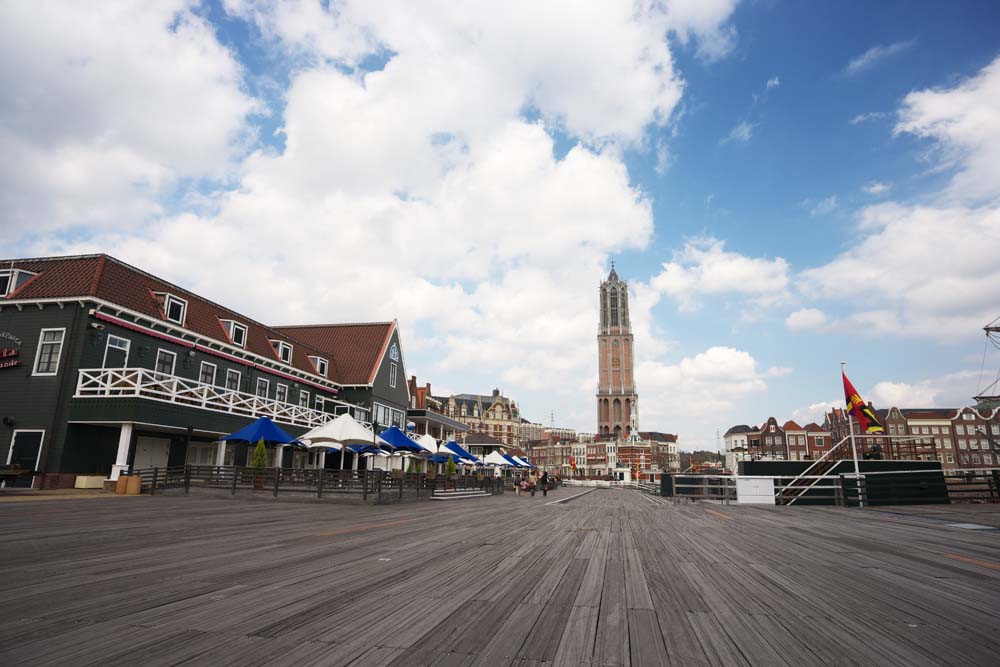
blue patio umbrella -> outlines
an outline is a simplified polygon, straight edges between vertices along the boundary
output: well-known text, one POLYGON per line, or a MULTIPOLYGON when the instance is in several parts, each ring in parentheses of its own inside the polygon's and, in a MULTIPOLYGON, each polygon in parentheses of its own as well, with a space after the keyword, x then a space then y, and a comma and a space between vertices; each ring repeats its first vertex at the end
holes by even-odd
POLYGON ((519 468, 525 467, 523 464, 519 463, 512 457, 506 454, 501 453, 501 456, 509 462, 513 466, 519 468))
POLYGON ((428 457, 428 461, 435 463, 446 463, 450 459, 459 464, 459 458, 457 455, 444 453, 445 454, 434 454, 428 457))
POLYGON ((386 453, 383 450, 370 444, 353 444, 347 446, 347 450, 357 454, 364 454, 368 453, 382 455, 386 453))
POLYGON ((428 450, 410 438, 401 430, 395 426, 391 426, 383 431, 379 436, 384 440, 396 451, 403 451, 420 454, 423 453, 428 453, 428 450))
POLYGON ((481 462, 478 458, 470 453, 455 441, 448 441, 443 447, 458 455, 461 459, 466 459, 473 464, 481 462))
POLYGON ((269 418, 265 416, 260 418, 243 428, 222 438, 222 440, 255 443, 263 439, 267 445, 284 444, 300 444, 298 440, 281 429, 269 418))

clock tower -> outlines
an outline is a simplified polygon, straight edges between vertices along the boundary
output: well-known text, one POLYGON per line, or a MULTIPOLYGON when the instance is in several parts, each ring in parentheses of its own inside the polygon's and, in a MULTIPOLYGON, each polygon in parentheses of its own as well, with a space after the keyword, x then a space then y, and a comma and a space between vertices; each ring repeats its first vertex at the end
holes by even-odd
POLYGON ((600 319, 598 332, 599 376, 597 393, 598 435, 624 439, 636 435, 638 430, 637 413, 637 397, 633 372, 633 339, 629 316, 627 282, 620 280, 612 262, 611 272, 599 288, 600 319))

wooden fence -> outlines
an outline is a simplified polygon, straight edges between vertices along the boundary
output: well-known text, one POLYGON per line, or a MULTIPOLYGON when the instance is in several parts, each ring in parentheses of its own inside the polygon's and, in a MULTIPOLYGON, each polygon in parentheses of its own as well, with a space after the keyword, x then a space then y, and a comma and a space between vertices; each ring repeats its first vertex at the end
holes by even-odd
POLYGON ((338 470, 306 468, 261 468, 230 466, 184 466, 133 470, 129 474, 141 477, 143 491, 153 495, 166 489, 183 488, 187 494, 192 488, 227 490, 232 494, 269 492, 276 498, 281 494, 313 495, 318 498, 338 496, 360 497, 365 501, 380 501, 384 499, 416 499, 432 496, 438 492, 461 490, 477 490, 492 494, 504 494, 504 479, 488 476, 430 476, 426 474, 376 470, 370 471, 338 470))

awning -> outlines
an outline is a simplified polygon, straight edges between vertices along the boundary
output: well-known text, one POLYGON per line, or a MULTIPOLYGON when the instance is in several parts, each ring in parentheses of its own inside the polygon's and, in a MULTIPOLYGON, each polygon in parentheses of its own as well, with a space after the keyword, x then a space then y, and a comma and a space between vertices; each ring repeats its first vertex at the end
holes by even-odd
POLYGON ((511 465, 518 468, 527 467, 519 462, 509 455, 505 454, 500 455, 511 465))
POLYGON ((421 454, 426 454, 430 451, 412 439, 396 426, 392 426, 382 431, 380 437, 396 451, 407 452, 421 454))
POLYGON ((456 454, 462 459, 466 459, 473 464, 478 463, 479 459, 470 453, 455 441, 450 441, 441 447, 450 450, 456 454))
POLYGON ((270 418, 263 416, 241 429, 220 439, 227 441, 239 441, 253 444, 263 440, 267 445, 280 444, 302 444, 296 439, 278 427, 270 418))

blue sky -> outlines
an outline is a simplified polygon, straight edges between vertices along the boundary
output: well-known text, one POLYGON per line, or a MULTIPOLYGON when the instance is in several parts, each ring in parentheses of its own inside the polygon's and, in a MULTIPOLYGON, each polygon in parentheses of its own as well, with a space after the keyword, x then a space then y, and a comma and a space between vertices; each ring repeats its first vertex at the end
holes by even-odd
MULTIPOLYGON (((400 319, 409 370, 441 392, 483 392, 499 386, 533 419, 591 431, 595 428, 596 287, 612 259, 632 286, 641 428, 679 433, 684 449, 715 445, 715 430, 768 418, 821 419, 823 409, 840 401, 839 361, 867 399, 913 407, 964 404, 977 389, 983 346, 980 328, 1000 313, 1000 173, 1000 10, 995 3, 671 2, 650 6, 613 2, 513 6, 498 15, 494 3, 296 2, 171 0, 154 6, 123 0, 88 9, 72 3, 6 5, 0 12, 0 85, 12 93, 0 101, 0 221, 16 255, 104 251, 274 323, 400 319), (253 267, 230 268, 225 256, 253 255, 253 267)), ((987 357, 990 380, 1000 359, 987 357)))

